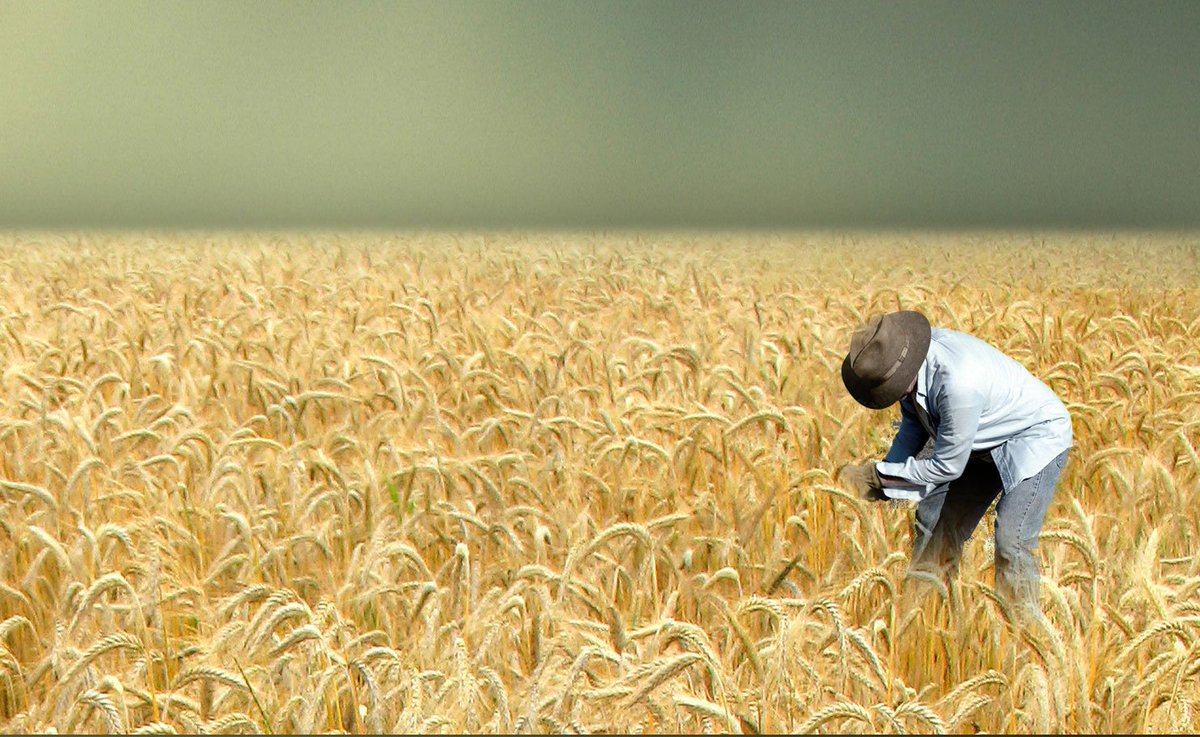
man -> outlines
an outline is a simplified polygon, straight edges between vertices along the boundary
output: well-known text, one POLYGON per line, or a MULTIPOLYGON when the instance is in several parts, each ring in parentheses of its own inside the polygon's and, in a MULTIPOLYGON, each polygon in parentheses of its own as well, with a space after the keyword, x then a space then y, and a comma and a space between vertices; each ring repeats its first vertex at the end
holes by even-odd
POLYGON ((954 330, 932 328, 921 312, 904 311, 873 317, 855 333, 841 370, 844 385, 854 399, 870 409, 883 410, 899 402, 902 416, 899 429, 884 462, 842 467, 838 478, 867 500, 906 499, 917 501, 911 568, 952 575, 968 539, 997 495, 995 534, 995 575, 997 592, 1020 603, 1038 605, 1040 568, 1033 551, 1072 442, 1071 420, 1065 407, 1049 388, 1016 362, 982 340, 954 330), (932 437, 932 456, 915 457, 932 437))

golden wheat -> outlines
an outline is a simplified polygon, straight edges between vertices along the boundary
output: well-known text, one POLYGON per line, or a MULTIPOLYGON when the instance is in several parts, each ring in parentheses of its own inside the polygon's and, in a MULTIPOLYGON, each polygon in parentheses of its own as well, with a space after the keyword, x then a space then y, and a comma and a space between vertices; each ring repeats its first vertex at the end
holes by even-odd
POLYGON ((1034 240, 1011 234, 508 235, 77 235, 28 233, 0 237, 0 564, 0 729, 6 732, 194 733, 529 732, 1195 732, 1200 726, 1200 555, 1200 239, 1190 235, 1060 234, 1034 240), (993 591, 989 521, 966 550, 957 581, 905 572, 912 512, 901 505, 866 505, 833 480, 835 467, 886 452, 894 413, 867 413, 845 394, 837 370, 852 330, 872 312, 919 308, 936 324, 971 332, 1005 350, 1058 392, 1073 414, 1076 441, 1041 541, 1044 617, 1028 618, 993 591))

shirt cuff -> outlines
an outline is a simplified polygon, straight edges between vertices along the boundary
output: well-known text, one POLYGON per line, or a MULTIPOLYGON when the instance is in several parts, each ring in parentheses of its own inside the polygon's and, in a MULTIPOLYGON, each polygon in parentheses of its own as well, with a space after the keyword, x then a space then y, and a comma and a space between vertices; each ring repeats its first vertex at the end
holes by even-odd
POLYGON ((895 486, 883 485, 883 492, 889 499, 920 501, 935 485, 918 482, 914 482, 899 475, 895 469, 903 470, 905 464, 884 462, 878 462, 875 467, 878 474, 900 479, 901 483, 895 486))

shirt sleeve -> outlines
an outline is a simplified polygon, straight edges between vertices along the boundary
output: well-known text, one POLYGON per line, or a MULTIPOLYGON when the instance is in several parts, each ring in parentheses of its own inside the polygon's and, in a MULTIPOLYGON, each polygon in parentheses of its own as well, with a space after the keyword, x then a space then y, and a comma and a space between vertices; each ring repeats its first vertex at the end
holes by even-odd
POLYGON ((902 415, 899 429, 884 460, 888 462, 901 462, 917 454, 924 446, 928 438, 928 434, 911 408, 909 404, 911 400, 906 398, 899 402, 902 415))
POLYGON ((879 474, 901 478, 915 485, 923 485, 927 492, 940 485, 960 477, 968 461, 983 409, 984 403, 982 394, 968 386, 956 386, 954 382, 948 381, 942 384, 935 396, 939 419, 932 457, 920 460, 910 457, 902 462, 883 461, 876 465, 879 474))

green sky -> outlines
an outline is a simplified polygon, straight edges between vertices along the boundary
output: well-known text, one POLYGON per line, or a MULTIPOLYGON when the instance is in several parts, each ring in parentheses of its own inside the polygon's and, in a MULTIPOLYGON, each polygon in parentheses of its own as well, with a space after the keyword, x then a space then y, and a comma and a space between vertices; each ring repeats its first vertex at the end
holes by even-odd
POLYGON ((1196 227, 1200 218, 1200 2, 511 2, 69 2, 0 2, 0 227, 1072 227, 1196 227))

